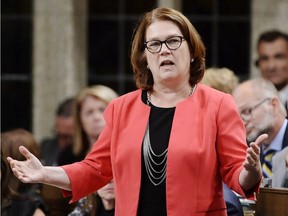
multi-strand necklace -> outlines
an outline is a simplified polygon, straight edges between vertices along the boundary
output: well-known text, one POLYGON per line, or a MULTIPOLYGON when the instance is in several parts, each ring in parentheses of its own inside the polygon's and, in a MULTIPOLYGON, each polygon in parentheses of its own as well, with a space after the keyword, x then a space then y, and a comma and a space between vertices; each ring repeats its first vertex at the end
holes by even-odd
POLYGON ((161 154, 157 154, 153 151, 150 140, 149 129, 149 124, 148 122, 144 138, 143 145, 143 154, 146 171, 149 178, 149 179, 153 185, 157 186, 161 184, 164 180, 166 177, 167 157, 168 148, 165 149, 161 154))
MULTIPOLYGON (((149 122, 148 122, 145 133, 143 143, 143 154, 144 162, 147 174, 150 181, 154 186, 158 186, 159 185, 165 180, 166 176, 167 165, 168 147, 160 154, 157 154, 153 151, 150 140, 149 126, 149 122)), ((150 95, 148 91, 147 94, 147 99, 146 103, 147 105, 151 105, 150 95)), ((195 86, 193 86, 190 91, 189 95, 190 97, 193 93, 195 88, 195 86)))

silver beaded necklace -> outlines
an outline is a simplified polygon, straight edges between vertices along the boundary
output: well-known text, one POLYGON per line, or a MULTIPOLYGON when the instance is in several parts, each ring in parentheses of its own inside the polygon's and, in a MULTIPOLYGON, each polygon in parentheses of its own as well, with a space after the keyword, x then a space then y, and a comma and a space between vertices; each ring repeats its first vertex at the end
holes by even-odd
MULTIPOLYGON (((150 140, 149 126, 149 122, 148 121, 144 137, 143 144, 143 154, 144 162, 147 174, 150 181, 154 186, 158 186, 159 185, 164 181, 166 177, 167 164, 168 146, 161 154, 157 154, 153 151, 150 140)), ((146 104, 149 106, 151 104, 150 95, 148 91, 147 92, 147 99, 146 104)), ((193 93, 195 88, 195 86, 193 86, 190 91, 189 95, 190 97, 193 93)))

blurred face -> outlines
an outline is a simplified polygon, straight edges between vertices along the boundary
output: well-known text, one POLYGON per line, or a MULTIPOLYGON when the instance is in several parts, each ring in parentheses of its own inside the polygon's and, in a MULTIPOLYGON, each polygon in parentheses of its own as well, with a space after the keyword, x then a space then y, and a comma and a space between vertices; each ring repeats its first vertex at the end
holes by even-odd
POLYGON ((108 200, 106 201, 114 200, 115 198, 114 187, 114 183, 112 182, 110 183, 109 183, 97 191, 98 195, 103 199, 108 200))
POLYGON ((262 97, 260 98, 253 95, 252 88, 251 91, 238 91, 233 94, 236 103, 238 107, 239 112, 243 121, 245 125, 246 131, 246 137, 248 142, 255 141, 258 136, 264 133, 268 133, 274 127, 276 120, 274 119, 273 108, 271 104, 271 99, 262 97))
POLYGON ((87 96, 89 97, 86 97, 82 104, 81 110, 80 112, 80 116, 82 124, 84 130, 88 136, 91 142, 95 142, 97 139, 105 124, 104 118, 103 117, 103 113, 107 105, 107 103, 97 98, 92 96, 87 96))
MULTIPOLYGON (((188 82, 190 74, 189 73, 191 57, 190 58, 189 48, 185 39, 183 39, 179 48, 172 50, 167 47, 165 43, 162 43, 162 47, 159 53, 151 53, 145 47, 145 53, 149 67, 152 73, 154 81, 154 84, 164 83, 167 84, 170 80, 174 83, 178 81, 181 82, 184 80, 188 82)), ((154 40, 163 41, 169 39, 174 36, 183 36, 180 30, 174 23, 170 21, 156 20, 147 28, 146 35, 146 41, 156 41, 154 40)), ((173 40, 169 43, 173 48, 173 40)))
POLYGON ((56 117, 55 124, 56 133, 58 140, 59 147, 62 149, 72 144, 73 140, 74 128, 73 117, 58 117, 60 116, 56 117))
POLYGON ((260 43, 258 48, 259 60, 259 68, 261 72, 263 77, 270 80, 276 87, 279 90, 284 87, 288 84, 288 44, 285 40, 281 38, 271 42, 262 42, 260 43))

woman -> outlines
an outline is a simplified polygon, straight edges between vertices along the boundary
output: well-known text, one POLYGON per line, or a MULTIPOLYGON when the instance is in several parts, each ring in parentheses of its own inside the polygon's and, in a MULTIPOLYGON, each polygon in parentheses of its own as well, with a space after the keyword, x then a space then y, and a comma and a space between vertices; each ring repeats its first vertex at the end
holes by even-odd
MULTIPOLYGON (((110 88, 102 85, 95 85, 82 89, 76 97, 73 112, 73 117, 75 128, 74 145, 62 152, 60 156, 60 166, 61 164, 61 158, 67 162, 67 157, 72 159, 69 163, 83 160, 93 145, 97 140, 105 124, 103 113, 110 101, 118 97, 117 93, 110 88)), ((112 182, 97 191, 99 192, 95 194, 94 193, 80 200, 79 201, 76 207, 68 216, 89 216, 114 215, 115 200, 114 191, 114 183, 112 182)))
POLYGON ((206 85, 223 92, 225 93, 232 94, 233 90, 236 88, 239 83, 239 79, 233 71, 227 68, 217 68, 213 67, 206 70, 203 78, 201 81, 202 84, 206 85))
POLYGON ((32 134, 24 129, 15 129, 5 132, 1 133, 1 188, 2 192, 1 209, 1 216, 12 215, 25 216, 29 215, 38 216, 46 215, 48 212, 40 195, 39 190, 39 185, 35 184, 24 184, 17 179, 13 174, 5 158, 9 156, 15 159, 20 160, 26 159, 20 154, 18 150, 20 146, 24 146, 39 159, 40 155, 40 151, 38 146, 32 134))
POLYGON ((102 85, 95 85, 84 88, 80 91, 76 97, 73 110, 73 121, 75 125, 74 144, 68 148, 60 154, 58 164, 61 165, 83 160, 91 148, 98 138, 105 124, 103 113, 107 105, 114 99, 118 97, 117 93, 109 87, 102 85))
POLYGON ((24 148, 19 149, 26 157, 27 161, 21 162, 8 158, 15 175, 23 182, 40 182, 63 188, 66 195, 72 195, 73 202, 107 184, 113 178, 115 185, 116 215, 158 215, 218 215, 226 215, 222 189, 222 180, 231 188, 242 195, 251 198, 258 187, 261 177, 261 171, 259 161, 259 146, 268 135, 261 135, 246 151, 245 130, 232 97, 225 94, 199 84, 205 69, 205 49, 199 35, 187 18, 177 11, 169 8, 158 8, 145 14, 136 30, 132 45, 131 60, 138 90, 120 97, 109 104, 104 113, 106 124, 91 152, 82 162, 57 168, 53 167, 43 167, 40 162, 24 148))
POLYGON ((77 206, 68 216, 114 216, 115 206, 115 202, 114 183, 110 182, 95 193, 92 194, 87 197, 80 199, 77 206))

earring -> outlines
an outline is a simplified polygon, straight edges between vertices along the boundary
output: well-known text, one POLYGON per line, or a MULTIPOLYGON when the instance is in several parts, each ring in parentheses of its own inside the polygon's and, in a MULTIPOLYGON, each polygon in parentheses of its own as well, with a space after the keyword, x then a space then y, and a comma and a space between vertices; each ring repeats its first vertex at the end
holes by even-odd
POLYGON ((147 69, 150 70, 150 68, 148 64, 147 65, 147 69))
POLYGON ((191 61, 191 63, 194 62, 194 58, 192 58, 191 61))

